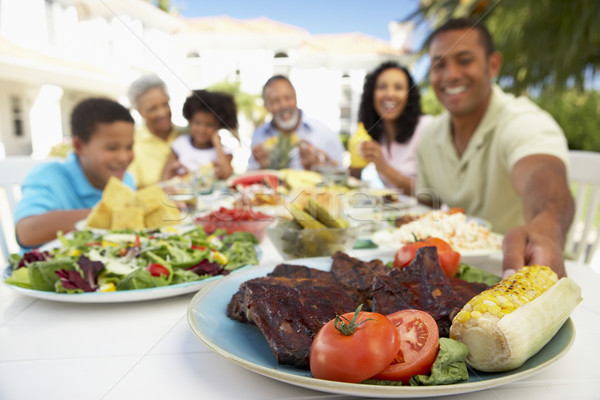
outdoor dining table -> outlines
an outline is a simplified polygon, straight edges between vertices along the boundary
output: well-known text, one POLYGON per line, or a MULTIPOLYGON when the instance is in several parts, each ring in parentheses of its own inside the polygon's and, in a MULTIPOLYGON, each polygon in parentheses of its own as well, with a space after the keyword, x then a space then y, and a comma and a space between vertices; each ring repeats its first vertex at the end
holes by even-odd
MULTIPOLYGON (((128 399, 202 399, 269 400, 348 399, 356 397, 307 389, 263 376, 236 364, 214 352, 196 337, 188 324, 187 313, 193 294, 138 302, 92 304, 57 302, 28 297, 1 283, 0 288, 0 400, 23 399, 128 399)), ((484 399, 528 400, 537 399, 600 399, 600 275, 584 265, 568 261, 567 272, 582 288, 583 300, 571 315, 576 334, 572 346, 564 355, 541 371, 524 379, 487 389, 456 395, 449 395, 442 398, 471 400, 484 399)), ((269 240, 265 237, 260 245, 263 253, 261 265, 274 265, 283 261, 269 240)), ((350 254, 365 259, 383 257, 382 251, 372 250, 353 250, 350 254)), ((499 260, 489 259, 482 268, 500 273, 499 260)))

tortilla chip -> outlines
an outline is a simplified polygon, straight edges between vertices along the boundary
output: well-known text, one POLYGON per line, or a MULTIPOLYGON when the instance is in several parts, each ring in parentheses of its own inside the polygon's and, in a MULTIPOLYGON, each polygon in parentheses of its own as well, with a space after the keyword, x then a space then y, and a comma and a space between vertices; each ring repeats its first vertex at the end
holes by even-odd
POLYGON ((111 229, 144 229, 144 210, 140 207, 117 207, 113 209, 111 223, 111 229))
POLYGON ((139 203, 143 208, 145 215, 161 207, 166 200, 166 194, 162 188, 158 185, 151 185, 139 190, 136 194, 137 199, 139 203))
POLYGON ((88 227, 104 229, 110 229, 111 225, 112 213, 111 209, 101 200, 97 205, 93 207, 91 211, 86 220, 86 226, 88 227))
POLYGON ((110 209, 114 209, 117 207, 126 207, 135 205, 136 199, 135 192, 116 177, 111 176, 104 189, 102 199, 110 209))
POLYGON ((158 228, 163 226, 174 225, 180 224, 185 217, 172 201, 170 204, 164 204, 159 208, 145 215, 145 224, 147 228, 153 229, 158 228))

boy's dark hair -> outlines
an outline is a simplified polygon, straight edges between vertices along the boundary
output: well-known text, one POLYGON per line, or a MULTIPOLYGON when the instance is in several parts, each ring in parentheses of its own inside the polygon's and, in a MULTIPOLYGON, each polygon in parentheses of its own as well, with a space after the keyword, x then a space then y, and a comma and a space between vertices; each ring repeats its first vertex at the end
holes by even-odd
POLYGON ((237 130, 238 125, 236 104, 233 97, 228 94, 220 92, 213 92, 205 90, 194 90, 190 96, 186 100, 183 106, 183 115, 189 122, 195 113, 200 112, 205 112, 213 114, 220 124, 220 128, 224 128, 234 132, 237 130))
POLYGON ((70 120, 72 136, 80 138, 83 142, 87 143, 90 139, 97 128, 98 124, 105 123, 107 124, 119 121, 129 122, 134 124, 134 120, 127 108, 115 101, 107 98, 89 98, 78 103, 72 111, 70 120))
POLYGON ((404 67, 393 61, 389 61, 383 63, 372 72, 366 76, 360 103, 359 112, 359 121, 362 122, 365 128, 371 137, 378 142, 381 142, 384 130, 382 119, 377 113, 374 106, 374 93, 377 79, 381 73, 388 69, 394 68, 402 71, 407 75, 408 95, 406 105, 396 125, 395 140, 399 143, 403 143, 409 140, 412 136, 422 112, 420 102, 420 94, 409 71, 404 67))
POLYGON ((285 81, 290 84, 295 93, 295 89, 289 78, 283 75, 275 75, 271 77, 270 77, 263 86, 262 93, 263 100, 264 98, 266 88, 274 82, 280 80, 281 80, 285 81))
POLYGON ((487 56, 491 55, 495 50, 493 40, 488 30, 480 20, 469 18, 458 18, 454 19, 450 19, 433 31, 426 40, 427 47, 429 47, 436 36, 444 32, 462 29, 472 29, 479 32, 480 40, 485 50, 487 56))

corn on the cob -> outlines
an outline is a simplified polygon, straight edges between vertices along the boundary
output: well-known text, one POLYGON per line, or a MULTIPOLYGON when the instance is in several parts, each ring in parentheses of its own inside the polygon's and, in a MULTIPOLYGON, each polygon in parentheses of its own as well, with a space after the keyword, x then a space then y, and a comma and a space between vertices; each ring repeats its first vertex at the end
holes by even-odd
POLYGON ((517 368, 538 351, 550 340, 568 318, 573 309, 581 300, 581 288, 570 278, 558 279, 556 274, 548 267, 535 265, 523 268, 494 286, 471 299, 454 318, 450 331, 450 337, 466 344, 469 349, 469 355, 466 360, 468 364, 479 370, 488 372, 503 371, 517 368))

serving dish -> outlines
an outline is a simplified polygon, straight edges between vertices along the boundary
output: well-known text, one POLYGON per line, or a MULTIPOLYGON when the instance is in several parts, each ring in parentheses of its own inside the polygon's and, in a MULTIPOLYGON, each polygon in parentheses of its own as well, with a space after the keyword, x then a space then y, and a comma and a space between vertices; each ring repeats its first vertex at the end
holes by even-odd
MULTIPOLYGON (((546 346, 519 368, 508 372, 498 373, 485 373, 469 369, 469 380, 463 383, 441 386, 387 386, 347 383, 322 380, 313 378, 308 370, 302 370, 292 367, 279 365, 260 331, 255 327, 228 318, 226 314, 227 304, 242 283, 249 279, 264 276, 276 267, 272 264, 241 271, 237 274, 228 276, 201 291, 194 296, 188 307, 188 322, 195 335, 212 350, 227 359, 249 370, 270 378, 298 386, 330 393, 379 398, 417 398, 465 393, 487 389, 519 380, 535 374, 548 367, 566 353, 573 342, 575 335, 574 326, 570 318, 546 346)), ((328 271, 331 266, 331 257, 292 260, 287 263, 304 265, 328 271)))
POLYGON ((343 228, 301 229, 285 226, 280 226, 275 223, 266 228, 266 233, 278 253, 285 259, 295 259, 300 256, 309 257, 330 256, 338 251, 342 251, 346 252, 352 249, 361 232, 361 228, 357 226, 350 226, 343 228))
MULTIPOLYGON (((454 250, 458 251, 461 255, 461 262, 472 265, 476 265, 490 257, 501 253, 501 248, 499 247, 494 248, 468 249, 453 246, 454 250)), ((404 243, 397 241, 391 240, 391 233, 397 228, 386 228, 373 233, 370 238, 372 242, 382 249, 395 251, 399 249, 404 243)), ((501 243, 503 236, 496 233, 491 233, 498 243, 501 243)))
MULTIPOLYGON (((161 228, 146 228, 140 230, 147 233, 160 229, 172 229, 181 232, 191 229, 193 226, 193 219, 191 215, 187 215, 183 220, 179 221, 175 221, 174 220, 175 224, 165 226, 161 228)), ((87 221, 84 219, 75 223, 75 229, 79 231, 87 230, 96 233, 101 234, 105 234, 109 232, 109 229, 96 228, 87 226, 87 221)))
MULTIPOLYGON (((207 285, 226 277, 223 275, 219 275, 197 281, 187 282, 162 287, 106 292, 96 292, 73 294, 59 293, 28 289, 13 285, 6 284, 6 286, 17 292, 30 297, 46 300, 73 303, 115 303, 145 301, 177 296, 195 292, 207 285)), ((1 276, 3 284, 12 271, 10 266, 5 268, 1 276)), ((256 265, 246 265, 230 272, 229 275, 239 273, 256 265)), ((256 246, 257 257, 260 261, 262 254, 260 248, 256 246)))

